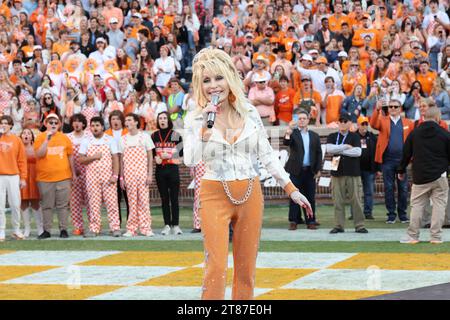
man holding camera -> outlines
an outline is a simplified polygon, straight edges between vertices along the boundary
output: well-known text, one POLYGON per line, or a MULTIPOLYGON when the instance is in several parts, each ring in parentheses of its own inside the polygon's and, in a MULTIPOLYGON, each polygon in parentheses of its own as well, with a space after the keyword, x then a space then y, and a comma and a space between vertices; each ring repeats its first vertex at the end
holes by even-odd
MULTIPOLYGON (((290 155, 285 167, 286 171, 290 173, 290 177, 295 186, 301 190, 311 204, 313 215, 312 217, 307 217, 305 209, 304 212, 307 228, 313 230, 317 229, 315 210, 315 192, 316 186, 315 179, 319 176, 322 165, 322 153, 320 139, 319 135, 312 131, 308 130, 308 126, 310 118, 309 113, 305 110, 297 108, 294 112, 293 119, 289 124, 283 140, 283 144, 290 147, 290 155)), ((300 206, 291 200, 289 207, 289 219, 290 223, 289 230, 296 230, 301 221, 300 206)))

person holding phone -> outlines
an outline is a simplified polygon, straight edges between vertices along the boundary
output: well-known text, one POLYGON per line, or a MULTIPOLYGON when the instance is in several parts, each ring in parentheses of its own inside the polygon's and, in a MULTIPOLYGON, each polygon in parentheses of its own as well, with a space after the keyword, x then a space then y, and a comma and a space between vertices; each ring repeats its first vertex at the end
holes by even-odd
POLYGON ((34 146, 36 153, 36 178, 41 198, 44 231, 39 235, 38 239, 43 239, 50 238, 53 221, 53 209, 56 208, 59 222, 60 238, 69 238, 67 231, 69 211, 69 205, 71 190, 71 180, 77 180, 73 157, 73 148, 70 139, 60 131, 61 125, 61 121, 58 115, 51 113, 44 120, 46 131, 40 134, 36 139, 34 146))
MULTIPOLYGON (((285 166, 285 170, 290 174, 290 179, 298 189, 302 191, 310 203, 313 213, 311 217, 308 216, 303 208, 307 229, 315 230, 319 224, 316 222, 315 207, 315 192, 316 186, 315 179, 319 177, 322 164, 322 152, 319 134, 307 129, 310 116, 306 110, 300 109, 295 109, 292 120, 287 129, 283 140, 283 144, 290 147, 289 158, 285 166)), ((298 224, 302 224, 300 206, 292 200, 290 200, 289 207, 289 230, 296 230, 298 224)))

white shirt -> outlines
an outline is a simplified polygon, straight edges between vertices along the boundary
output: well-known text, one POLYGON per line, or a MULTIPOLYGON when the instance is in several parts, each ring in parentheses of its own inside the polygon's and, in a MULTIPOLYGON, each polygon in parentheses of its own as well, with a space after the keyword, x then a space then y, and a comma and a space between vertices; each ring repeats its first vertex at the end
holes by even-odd
POLYGON ((151 138, 148 134, 141 132, 137 133, 139 134, 133 135, 129 133, 128 133, 120 138, 119 147, 120 153, 124 153, 125 148, 130 147, 144 147, 146 151, 149 151, 155 148, 155 146, 151 138))
POLYGON ((110 135, 103 134, 103 136, 99 139, 98 139, 93 136, 88 137, 82 140, 79 152, 79 154, 86 155, 89 147, 91 145, 99 146, 104 145, 108 145, 109 148, 111 152, 111 154, 115 154, 119 153, 118 147, 113 137, 109 136, 110 135))
POLYGON ((323 72, 317 69, 305 69, 298 65, 297 67, 298 71, 302 74, 309 75, 311 78, 314 90, 321 92, 326 91, 325 80, 325 78, 329 76, 333 77, 333 78, 335 82, 335 88, 340 90, 342 86, 342 82, 338 72, 332 68, 328 66, 327 72, 323 72))
POLYGON ((395 124, 399 123, 397 122, 402 118, 399 116, 395 116, 397 117, 390 116, 390 118, 394 123, 395 124))
POLYGON ((202 179, 219 181, 223 180, 227 181, 242 180, 258 176, 258 165, 257 160, 260 160, 270 173, 283 188, 290 182, 289 177, 269 143, 267 134, 257 110, 253 105, 247 104, 248 113, 243 130, 235 143, 231 144, 223 138, 222 133, 213 127, 211 136, 208 142, 201 141, 201 133, 203 121, 203 116, 200 110, 195 110, 188 113, 185 119, 184 146, 184 161, 186 165, 190 167, 194 166, 203 160, 206 168, 206 172, 202 179))
POLYGON ((168 83, 171 77, 175 75, 176 68, 174 59, 170 56, 167 56, 164 61, 162 58, 157 58, 154 63, 153 67, 153 71, 156 75, 156 81, 155 85, 161 87, 165 87, 168 83), (160 67, 163 71, 162 72, 158 70, 160 67))

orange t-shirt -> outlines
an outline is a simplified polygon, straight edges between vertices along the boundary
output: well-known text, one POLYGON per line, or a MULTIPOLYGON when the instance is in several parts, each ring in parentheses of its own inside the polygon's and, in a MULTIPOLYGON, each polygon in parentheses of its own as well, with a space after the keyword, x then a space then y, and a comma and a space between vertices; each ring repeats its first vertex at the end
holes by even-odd
POLYGON ((327 97, 326 102, 325 109, 326 107, 326 124, 327 124, 338 121, 339 119, 341 109, 343 101, 345 97, 344 95, 339 93, 339 91, 336 91, 327 97))
POLYGON ((379 34, 378 30, 374 29, 359 29, 355 31, 354 36, 352 40, 352 45, 358 47, 360 47, 364 45, 364 38, 367 34, 371 36, 370 48, 371 47, 375 49, 379 49, 378 46, 378 42, 379 34))
POLYGON ((146 27, 144 25, 140 25, 139 27, 136 26, 132 28, 132 30, 130 36, 132 38, 137 39, 138 37, 137 35, 139 30, 145 29, 149 30, 148 31, 151 39, 151 36, 152 38, 150 30, 146 27))
POLYGON ((363 88, 364 93, 367 87, 367 78, 365 74, 363 73, 358 73, 356 77, 351 77, 350 74, 345 74, 343 78, 342 85, 345 95, 351 95, 356 84, 361 84, 363 88))
MULTIPOLYGON (((72 144, 69 138, 61 132, 57 132, 48 143, 47 152, 45 156, 41 158, 37 158, 36 165, 37 176, 36 177, 36 181, 47 182, 56 182, 71 179, 72 175, 71 166, 70 167, 69 157, 73 152, 72 144)), ((39 134, 34 145, 35 152, 40 148, 47 138, 46 132, 39 134)))
POLYGON ((26 180, 27 176, 27 159, 26 155, 25 148, 21 140, 15 135, 11 133, 7 135, 2 135, 0 138, 0 175, 20 175, 20 179, 26 180))
POLYGON ((0 15, 6 16, 5 17, 8 21, 11 17, 11 12, 9 8, 6 3, 2 3, 0 6, 0 15))
POLYGON ((350 25, 348 16, 344 15, 340 15, 342 16, 338 18, 337 19, 335 15, 332 15, 328 17, 329 23, 329 28, 332 32, 336 32, 336 31, 340 32, 341 30, 341 24, 345 22, 349 24, 350 27, 350 25))
MULTIPOLYGON (((349 72, 350 66, 350 60, 347 60, 342 63, 342 70, 343 74, 345 74, 349 72)), ((361 60, 359 60, 360 70, 364 73, 367 67, 367 66, 365 62, 361 60)))
POLYGON ((428 71, 427 74, 423 75, 419 72, 416 75, 416 80, 420 82, 421 83, 423 92, 430 96, 433 87, 433 83, 437 76, 438 75, 434 72, 428 71))
POLYGON ((279 119, 286 122, 290 122, 292 119, 292 114, 294 106, 294 99, 297 92, 293 89, 288 87, 287 89, 281 90, 276 94, 275 99, 275 111, 277 119, 279 119))
POLYGON ((52 53, 58 53, 61 58, 62 54, 70 50, 70 42, 66 42, 65 44, 58 43, 60 42, 55 42, 52 47, 52 53))

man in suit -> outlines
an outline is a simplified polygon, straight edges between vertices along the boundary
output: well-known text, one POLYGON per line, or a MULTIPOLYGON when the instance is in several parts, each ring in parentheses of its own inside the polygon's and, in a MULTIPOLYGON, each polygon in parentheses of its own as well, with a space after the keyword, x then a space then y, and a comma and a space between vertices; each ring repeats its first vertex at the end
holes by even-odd
MULTIPOLYGON (((290 173, 290 177, 295 186, 301 190, 311 204, 313 212, 313 217, 309 218, 304 211, 307 228, 313 230, 317 229, 317 225, 315 213, 315 192, 316 186, 315 179, 319 176, 322 164, 322 154, 320 138, 317 133, 308 130, 308 124, 310 119, 310 115, 306 110, 299 108, 294 111, 293 121, 290 122, 283 141, 285 145, 290 147, 290 155, 285 167, 286 171, 290 173)), ((289 211, 289 219, 290 223, 289 230, 296 230, 301 221, 300 206, 290 200, 289 211)))
POLYGON ((382 110, 382 101, 378 102, 370 121, 371 127, 379 131, 375 157, 375 162, 380 163, 381 165, 383 177, 386 209, 388 210, 386 223, 391 224, 395 223, 396 219, 396 204, 397 206, 397 212, 401 223, 409 223, 406 210, 407 206, 408 188, 407 179, 399 180, 396 176, 396 169, 402 159, 404 142, 414 128, 414 124, 411 120, 401 117, 402 107, 401 102, 393 99, 389 103, 387 112, 382 110), (395 183, 397 183, 398 197, 398 206, 396 203, 394 189, 395 183))

